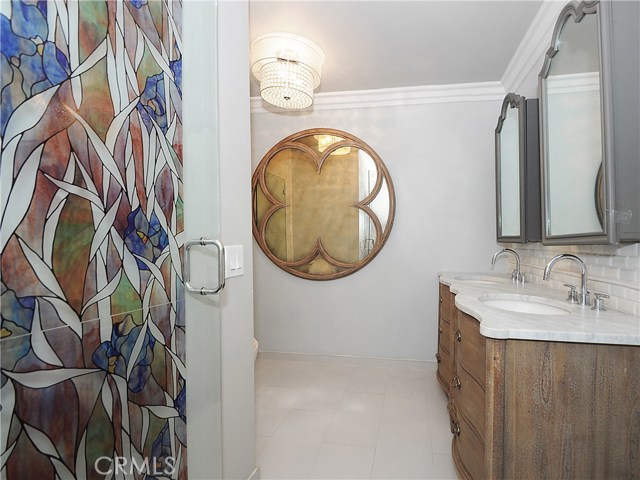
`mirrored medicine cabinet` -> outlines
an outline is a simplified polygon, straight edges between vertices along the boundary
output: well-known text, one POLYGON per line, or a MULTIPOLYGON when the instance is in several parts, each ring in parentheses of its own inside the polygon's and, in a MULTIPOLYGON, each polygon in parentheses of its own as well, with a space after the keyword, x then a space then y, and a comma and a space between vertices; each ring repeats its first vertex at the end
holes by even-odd
POLYGON ((360 139, 346 132, 325 128, 305 130, 291 135, 276 144, 263 158, 254 173, 252 181, 253 199, 253 234, 260 248, 273 263, 288 273, 308 280, 332 280, 352 274, 365 266, 380 252, 390 233, 395 213, 395 195, 392 180, 386 167, 375 151, 360 139))
POLYGON ((539 161, 538 112, 538 99, 529 99, 514 93, 509 93, 504 99, 495 131, 497 242, 523 243, 541 240, 540 172, 539 161))
POLYGON ((568 3, 558 18, 539 78, 542 173, 543 244, 614 244, 627 241, 640 241, 640 34, 640 2, 630 1, 568 3))

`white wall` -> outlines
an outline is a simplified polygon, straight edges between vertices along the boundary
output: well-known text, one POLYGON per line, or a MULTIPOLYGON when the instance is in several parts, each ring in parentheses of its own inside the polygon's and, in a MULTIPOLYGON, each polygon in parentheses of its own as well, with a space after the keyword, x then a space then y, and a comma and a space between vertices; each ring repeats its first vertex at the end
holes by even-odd
POLYGON ((396 219, 388 241, 378 256, 362 270, 342 279, 324 282, 304 280, 287 274, 272 264, 254 242, 255 308, 256 331, 261 351, 278 351, 346 355, 434 361, 437 339, 437 271, 489 271, 491 256, 497 248, 495 237, 494 130, 501 106, 501 98, 487 100, 369 108, 321 109, 310 114, 286 115, 265 112, 252 114, 252 152, 254 168, 271 146, 289 134, 308 128, 323 127, 337 128, 356 135, 376 150, 389 169, 396 191, 396 219))

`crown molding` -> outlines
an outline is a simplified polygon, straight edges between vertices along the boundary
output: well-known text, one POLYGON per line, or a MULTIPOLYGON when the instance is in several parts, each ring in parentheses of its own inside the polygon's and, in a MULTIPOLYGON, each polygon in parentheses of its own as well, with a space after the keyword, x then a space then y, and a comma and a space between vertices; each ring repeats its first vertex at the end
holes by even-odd
POLYGON ((517 92, 522 86, 526 79, 535 72, 536 78, 538 73, 534 70, 540 69, 546 52, 550 46, 551 38, 559 15, 566 4, 566 0, 545 0, 515 52, 504 73, 500 82, 507 92, 517 92))
POLYGON ((429 86, 391 88, 370 90, 319 93, 314 96, 314 105, 310 108, 298 111, 284 111, 280 109, 272 108, 262 101, 260 97, 251 97, 251 113, 271 113, 302 114, 322 110, 338 110, 359 108, 386 107, 429 104, 463 102, 502 100, 505 94, 505 89, 499 81, 475 83, 429 86))
POLYGON ((546 84, 546 89, 549 95, 556 94, 578 93, 587 92, 600 92, 600 76, 599 72, 582 72, 584 73, 558 75, 554 75, 551 82, 548 78, 546 84))

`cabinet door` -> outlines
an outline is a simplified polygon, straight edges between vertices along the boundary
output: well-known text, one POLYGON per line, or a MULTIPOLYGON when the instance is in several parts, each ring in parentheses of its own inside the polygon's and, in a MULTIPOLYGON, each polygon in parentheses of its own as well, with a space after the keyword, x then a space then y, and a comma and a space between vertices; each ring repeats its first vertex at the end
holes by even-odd
POLYGON ((605 345, 517 340, 507 340, 504 403, 504 478, 521 478, 524 471, 531 478, 640 478, 640 375, 640 346, 605 345))
POLYGON ((457 428, 455 434, 453 442, 453 451, 454 463, 460 476, 466 479, 475 480, 482 480, 485 478, 484 471, 484 444, 477 434, 464 417, 458 416, 457 428))
POLYGON ((474 318, 458 310, 458 318, 457 329, 454 335, 455 340, 457 343, 457 360, 458 367, 464 368, 468 373, 472 377, 484 388, 486 372, 485 358, 486 354, 485 338, 479 333, 479 322, 474 318))

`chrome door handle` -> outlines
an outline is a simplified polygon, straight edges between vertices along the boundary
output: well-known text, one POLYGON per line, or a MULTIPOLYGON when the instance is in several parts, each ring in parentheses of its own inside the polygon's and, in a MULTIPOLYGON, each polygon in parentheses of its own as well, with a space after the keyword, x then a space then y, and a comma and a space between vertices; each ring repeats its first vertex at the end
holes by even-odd
POLYGON ((223 243, 221 241, 214 239, 208 239, 203 237, 197 240, 190 240, 185 243, 185 260, 183 280, 187 291, 194 293, 198 293, 202 295, 218 294, 225 287, 225 252, 223 243), (216 247, 218 254, 218 273, 217 277, 218 283, 215 288, 201 287, 194 287, 191 283, 190 260, 190 251, 192 246, 207 246, 212 245, 216 247))

